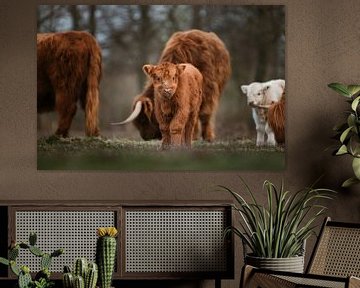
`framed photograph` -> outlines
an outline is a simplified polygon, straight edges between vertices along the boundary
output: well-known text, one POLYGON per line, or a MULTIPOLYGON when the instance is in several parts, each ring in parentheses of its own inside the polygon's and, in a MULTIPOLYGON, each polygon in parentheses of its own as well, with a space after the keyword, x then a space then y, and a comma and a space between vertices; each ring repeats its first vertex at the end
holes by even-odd
POLYGON ((39 170, 110 170, 133 171, 280 171, 285 169, 286 142, 285 115, 285 5, 39 5, 37 13, 37 118, 37 165, 39 170))

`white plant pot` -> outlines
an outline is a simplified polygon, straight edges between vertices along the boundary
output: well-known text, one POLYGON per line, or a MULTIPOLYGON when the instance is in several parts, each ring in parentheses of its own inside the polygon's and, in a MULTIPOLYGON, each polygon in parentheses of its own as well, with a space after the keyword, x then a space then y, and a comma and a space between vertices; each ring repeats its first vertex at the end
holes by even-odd
POLYGON ((249 255, 245 255, 245 263, 252 266, 259 268, 273 270, 278 271, 282 271, 302 273, 304 272, 304 256, 298 256, 286 258, 269 258, 257 257, 249 255))

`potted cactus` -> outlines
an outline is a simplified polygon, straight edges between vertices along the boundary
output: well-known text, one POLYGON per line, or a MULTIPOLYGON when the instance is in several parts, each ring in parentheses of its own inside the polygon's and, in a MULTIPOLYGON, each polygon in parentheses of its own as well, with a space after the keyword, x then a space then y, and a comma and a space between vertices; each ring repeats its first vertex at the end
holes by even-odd
POLYGON ((96 248, 96 261, 98 266, 99 272, 99 288, 111 288, 112 277, 114 270, 116 255, 116 248, 117 244, 116 237, 118 233, 117 229, 114 227, 101 227, 97 229, 97 236, 98 236, 96 248))
POLYGON ((63 249, 58 249, 50 254, 44 252, 36 246, 37 238, 36 233, 30 233, 29 239, 29 243, 20 242, 18 243, 12 243, 10 248, 8 252, 8 259, 0 257, 0 263, 5 265, 10 266, 11 271, 18 277, 18 288, 48 288, 53 286, 54 284, 50 279, 50 266, 54 257, 57 257, 63 254, 63 249), (34 255, 40 258, 40 263, 41 269, 35 276, 34 281, 31 276, 29 267, 25 265, 19 266, 16 262, 20 249, 24 249, 27 250, 34 255))
POLYGON ((98 275, 98 268, 96 263, 90 262, 90 263, 84 258, 79 258, 75 262, 73 271, 72 273, 70 267, 66 266, 64 267, 63 280, 63 288, 95 288, 97 283, 98 275))

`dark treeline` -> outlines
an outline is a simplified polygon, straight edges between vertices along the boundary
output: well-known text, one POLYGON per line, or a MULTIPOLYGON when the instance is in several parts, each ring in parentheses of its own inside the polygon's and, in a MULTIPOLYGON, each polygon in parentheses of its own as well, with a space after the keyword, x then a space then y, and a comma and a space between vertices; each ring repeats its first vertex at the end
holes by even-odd
MULTIPOLYGON (((110 129, 108 123, 115 120, 120 120, 126 117, 131 110, 132 100, 143 88, 146 78, 141 68, 145 63, 156 63, 166 42, 173 33, 180 30, 186 30, 194 28, 215 32, 225 43, 230 52, 232 64, 232 77, 228 84, 221 100, 216 123, 219 137, 246 137, 253 136, 254 130, 250 110, 246 105, 245 96, 241 94, 239 86, 254 81, 266 81, 272 79, 285 77, 285 23, 284 6, 233 6, 211 5, 73 5, 40 5, 38 9, 38 16, 37 20, 38 32, 52 32, 72 30, 86 30, 95 36, 99 42, 103 53, 104 72, 101 87, 101 108, 100 123, 103 131, 110 129)), ((111 131, 118 137, 138 137, 134 128, 130 126, 123 129, 119 128, 111 131)), ((41 127, 47 129, 49 120, 41 120, 41 127)), ((74 122, 72 131, 83 121, 74 122)), ((79 113, 78 118, 84 116, 79 113)))

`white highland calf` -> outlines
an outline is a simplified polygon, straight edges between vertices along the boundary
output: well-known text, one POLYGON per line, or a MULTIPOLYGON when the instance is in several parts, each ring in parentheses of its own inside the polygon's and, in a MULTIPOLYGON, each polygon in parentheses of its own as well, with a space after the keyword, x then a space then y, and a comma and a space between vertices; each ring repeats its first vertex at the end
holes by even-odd
POLYGON ((266 145, 275 146, 276 144, 274 133, 269 125, 267 121, 267 106, 274 103, 278 102, 281 98, 285 87, 285 80, 279 79, 275 80, 271 80, 267 82, 260 83, 258 82, 254 82, 248 85, 241 85, 242 92, 247 95, 247 101, 248 105, 252 107, 252 113, 254 121, 256 126, 257 134, 256 145, 261 146, 266 145))

